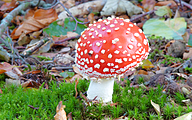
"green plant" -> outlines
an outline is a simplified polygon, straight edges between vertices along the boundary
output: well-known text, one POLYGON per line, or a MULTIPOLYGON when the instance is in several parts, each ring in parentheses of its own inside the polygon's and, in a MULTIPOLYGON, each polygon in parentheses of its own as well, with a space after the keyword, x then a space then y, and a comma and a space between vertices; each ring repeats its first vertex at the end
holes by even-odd
POLYGON ((37 56, 35 57, 39 58, 40 61, 44 61, 42 60, 47 61, 51 60, 51 58, 44 56, 37 56))
POLYGON ((139 87, 139 88, 130 87, 130 81, 121 81, 127 83, 123 87, 119 84, 115 82, 114 87, 113 101, 115 105, 109 105, 111 104, 104 105, 101 103, 93 103, 91 102, 87 103, 81 94, 85 95, 89 85, 89 81, 85 80, 79 80, 77 87, 77 97, 75 97, 76 93, 75 88, 75 82, 70 83, 64 82, 58 83, 54 81, 50 81, 48 84, 50 89, 43 89, 44 84, 38 89, 32 89, 13 86, 1 86, 2 94, 0 94, 0 107, 1 105, 0 114, 0 119, 40 119, 49 120, 54 119, 54 116, 56 113, 55 109, 60 101, 63 101, 63 104, 67 107, 64 109, 68 115, 72 111, 72 117, 77 120, 86 119, 98 119, 98 120, 106 118, 111 119, 119 118, 121 116, 128 116, 128 119, 133 119, 133 118, 142 120, 151 119, 155 119, 159 120, 163 118, 164 119, 172 119, 179 116, 192 111, 192 109, 188 106, 185 110, 182 103, 177 106, 173 105, 170 101, 170 97, 174 98, 175 102, 180 102, 185 97, 180 93, 178 93, 174 96, 170 96, 166 94, 162 93, 163 87, 159 86, 155 89, 151 88, 147 90, 144 88, 139 87), (163 116, 157 115, 155 111, 151 112, 153 108, 150 102, 151 100, 160 106, 163 116))
POLYGON ((192 73, 192 68, 187 67, 184 69, 190 73, 192 73))

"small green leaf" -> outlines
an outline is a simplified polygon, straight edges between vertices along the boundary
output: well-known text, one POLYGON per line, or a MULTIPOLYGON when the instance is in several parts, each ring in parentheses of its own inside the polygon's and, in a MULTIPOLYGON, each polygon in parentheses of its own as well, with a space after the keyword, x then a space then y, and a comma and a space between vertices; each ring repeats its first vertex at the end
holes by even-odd
MULTIPOLYGON (((44 32, 48 33, 47 34, 51 36, 55 36, 59 37, 61 35, 65 35, 68 33, 66 32, 73 31, 75 29, 76 24, 75 20, 71 21, 70 22, 70 18, 66 18, 64 22, 64 26, 58 25, 56 20, 55 22, 54 22, 49 25, 47 29, 46 27, 43 31, 44 32)), ((76 31, 73 32, 75 32, 79 34, 80 35, 82 31, 85 31, 83 30, 87 27, 86 26, 81 24, 77 24, 77 28, 76 31)), ((83 21, 77 20, 80 22, 81 22, 83 21)))
POLYGON ((192 46, 192 35, 189 36, 188 45, 192 46))
POLYGON ((156 12, 155 10, 155 14, 159 16, 169 15, 167 16, 171 17, 172 15, 171 9, 167 6, 161 6, 163 7, 159 7, 157 10, 156 12))
POLYGON ((60 73, 61 76, 65 78, 68 78, 69 76, 69 78, 74 76, 74 72, 67 72, 69 71, 60 73))
POLYGON ((180 18, 171 19, 165 20, 167 21, 160 19, 149 19, 148 22, 147 20, 143 26, 144 32, 145 34, 165 37, 167 39, 176 39, 174 40, 182 39, 183 41, 182 35, 185 33, 187 24, 186 25, 185 19, 180 17, 180 18))

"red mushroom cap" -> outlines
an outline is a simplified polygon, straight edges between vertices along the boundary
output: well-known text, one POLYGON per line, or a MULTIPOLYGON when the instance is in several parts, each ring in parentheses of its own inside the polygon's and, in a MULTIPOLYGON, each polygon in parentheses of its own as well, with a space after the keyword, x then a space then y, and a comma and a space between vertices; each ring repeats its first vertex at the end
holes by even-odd
POLYGON ((127 19, 117 18, 110 18, 109 16, 109 18, 105 20, 101 20, 101 19, 97 22, 93 24, 90 24, 88 28, 84 31, 83 31, 81 36, 77 42, 76 48, 77 50, 76 59, 75 61, 77 66, 82 73, 87 76, 91 77, 100 78, 104 78, 113 77, 119 75, 120 75, 140 64, 143 59, 147 58, 147 57, 149 53, 149 48, 148 41, 145 36, 141 29, 135 25, 127 19))

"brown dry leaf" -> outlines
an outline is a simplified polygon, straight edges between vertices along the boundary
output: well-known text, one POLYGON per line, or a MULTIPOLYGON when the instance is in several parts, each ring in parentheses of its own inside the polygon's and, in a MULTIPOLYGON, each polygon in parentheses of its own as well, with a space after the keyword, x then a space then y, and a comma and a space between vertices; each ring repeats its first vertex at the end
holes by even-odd
POLYGON ((14 66, 13 66, 6 62, 2 62, 1 64, 0 62, 0 74, 4 73, 8 71, 11 71, 14 66))
POLYGON ((94 13, 90 13, 88 16, 88 21, 90 21, 89 25, 90 24, 93 24, 94 21, 96 21, 94 17, 94 13))
POLYGON ((187 59, 192 57, 192 48, 190 48, 188 53, 184 53, 183 55, 183 59, 187 59))
POLYGON ((148 75, 148 72, 143 70, 139 70, 137 74, 141 74, 148 75))
POLYGON ((19 36, 23 33, 27 34, 31 32, 41 30, 39 29, 43 28, 48 25, 54 21, 58 18, 56 11, 53 9, 46 10, 40 9, 39 9, 35 11, 34 16, 28 17, 28 19, 23 22, 18 28, 14 29, 11 35, 13 39, 15 39, 19 38, 19 36))
POLYGON ((10 11, 17 7, 17 5, 18 5, 16 0, 12 0, 11 2, 5 3, 1 6, 0 11, 10 11))
POLYGON ((75 32, 67 32, 67 37, 69 38, 74 37, 79 35, 75 32))
POLYGON ((62 102, 61 100, 57 106, 56 111, 56 115, 54 116, 55 120, 67 120, 66 112, 64 111, 65 105, 62 104, 62 102))
POLYGON ((144 0, 140 3, 142 3, 142 6, 146 12, 153 10, 156 3, 156 1, 154 0, 144 0))
POLYGON ((22 87, 33 88, 39 88, 40 85, 41 87, 41 84, 34 81, 30 79, 29 80, 21 84, 22 87))
POLYGON ((72 82, 76 80, 83 79, 83 77, 81 75, 77 74, 75 74, 70 80, 70 82, 72 82))
POLYGON ((178 5, 174 2, 176 1, 170 0, 168 1, 161 1, 156 4, 156 6, 165 6, 169 4, 171 4, 171 6, 169 7, 173 8, 171 7, 176 7, 178 5))
POLYGON ((22 33, 19 38, 18 41, 19 46, 25 45, 29 43, 30 43, 31 39, 24 33, 22 33))

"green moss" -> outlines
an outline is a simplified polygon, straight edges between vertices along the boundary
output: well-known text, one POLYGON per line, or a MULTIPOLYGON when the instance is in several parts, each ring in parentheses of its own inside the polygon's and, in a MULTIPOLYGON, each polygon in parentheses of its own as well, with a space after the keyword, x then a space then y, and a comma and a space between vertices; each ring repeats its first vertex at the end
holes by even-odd
POLYGON ((164 60, 160 63, 163 64, 168 65, 174 63, 180 62, 183 63, 184 61, 184 60, 180 58, 176 58, 168 55, 164 55, 164 60))
POLYGON ((0 119, 37 119, 49 120, 54 119, 54 115, 56 114, 56 108, 59 102, 63 100, 63 104, 66 106, 65 110, 68 115, 72 111, 72 116, 74 120, 90 119, 98 119, 98 120, 106 118, 113 119, 118 118, 121 116, 126 116, 131 119, 135 118, 136 119, 144 120, 149 119, 149 120, 158 119, 172 119, 179 116, 192 111, 190 107, 183 109, 183 105, 180 101, 186 98, 180 93, 177 93, 175 96, 170 96, 161 92, 163 89, 159 86, 155 89, 151 88, 148 90, 140 87, 138 88, 130 87, 130 81, 123 81, 127 84, 123 87, 115 82, 114 86, 113 101, 116 105, 111 106, 110 104, 106 105, 102 105, 101 103, 94 104, 90 102, 91 106, 85 104, 87 104, 81 94, 84 93, 85 94, 88 88, 89 81, 85 80, 79 80, 77 87, 78 95, 75 99, 76 90, 75 92, 75 82, 71 83, 67 83, 63 82, 59 84, 53 81, 49 83, 49 89, 44 89, 42 86, 38 89, 28 89, 14 86, 0 87, 4 94, 0 94, 0 107, 1 105, 0 114, 0 119), (162 111, 162 116, 156 114, 155 111, 150 102, 152 100, 157 104, 159 104, 162 111), (171 97, 177 104, 177 106, 173 106, 170 101, 171 97), (32 109, 29 105, 34 107, 38 109, 32 109))

